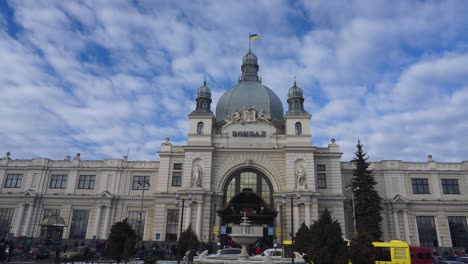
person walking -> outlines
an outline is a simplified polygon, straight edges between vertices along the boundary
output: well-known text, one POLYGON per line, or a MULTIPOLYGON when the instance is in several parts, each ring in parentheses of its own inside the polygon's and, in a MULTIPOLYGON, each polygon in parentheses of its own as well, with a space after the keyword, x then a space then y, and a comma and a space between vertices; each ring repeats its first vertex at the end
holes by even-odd
POLYGON ((0 241, 0 259, 1 263, 4 263, 6 259, 7 255, 6 257, 6 252, 7 246, 5 245, 5 241, 6 240, 2 239, 0 241))

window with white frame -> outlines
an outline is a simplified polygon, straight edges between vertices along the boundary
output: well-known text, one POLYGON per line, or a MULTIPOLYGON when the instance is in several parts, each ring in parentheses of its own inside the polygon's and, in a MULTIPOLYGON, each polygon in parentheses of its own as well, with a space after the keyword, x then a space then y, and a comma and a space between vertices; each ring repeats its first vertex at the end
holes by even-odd
POLYGON ((67 175, 61 175, 53 174, 52 176, 51 174, 51 179, 49 187, 52 189, 65 189, 67 184, 67 175))
POLYGON ((148 176, 133 176, 132 189, 133 190, 142 190, 144 186, 145 191, 146 190, 148 190, 150 185, 148 184, 149 182, 150 177, 148 176))
POLYGON ((79 189, 94 189, 95 183, 95 175, 80 175, 79 179, 78 188, 79 189))
POLYGON ((430 192, 429 187, 429 183, 427 178, 414 178, 410 180, 412 180, 412 184, 413 194, 429 194, 430 192))
POLYGON ((141 223, 139 223, 140 221, 140 211, 128 211, 127 216, 127 222, 137 234, 138 235, 143 238, 145 224, 146 212, 144 211, 141 212, 141 223))
POLYGON ((179 209, 167 209, 166 228, 166 241, 177 241, 177 234, 178 230, 177 228, 179 225, 179 209))
POLYGON ((73 210, 72 213, 72 220, 70 226, 69 238, 78 239, 84 239, 86 236, 88 222, 90 210, 73 210))
POLYGON ((459 186, 458 179, 441 179, 442 187, 444 195, 445 194, 460 194, 460 190, 459 186))
POLYGON ((21 174, 8 174, 5 181, 4 187, 7 188, 19 188, 21 187, 22 179, 23 175, 21 174))
POLYGON ((14 211, 14 208, 0 208, 0 237, 4 237, 11 231, 10 228, 12 223, 14 211))

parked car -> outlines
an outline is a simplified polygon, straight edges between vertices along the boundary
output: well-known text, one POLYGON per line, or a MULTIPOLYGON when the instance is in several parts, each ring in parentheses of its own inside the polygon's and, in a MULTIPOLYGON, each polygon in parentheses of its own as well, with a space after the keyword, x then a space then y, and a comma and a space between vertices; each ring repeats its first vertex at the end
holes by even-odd
POLYGON ((29 252, 29 256, 34 259, 45 258, 49 258, 50 254, 50 252, 48 248, 44 246, 39 245, 37 246, 33 246, 31 247, 29 252))
POLYGON ((266 256, 269 256, 274 259, 277 258, 282 258, 282 248, 271 248, 264 250, 261 254, 251 257, 253 259, 262 259, 266 256))
POLYGON ((437 261, 433 263, 435 264, 464 264, 463 262, 455 261, 448 260, 445 260, 441 261, 437 261))
POLYGON ((165 252, 161 249, 143 249, 145 250, 141 250, 138 252, 133 256, 133 260, 143 260, 148 257, 155 257, 161 259, 163 259, 165 255, 165 252))
POLYGON ((468 263, 468 257, 460 257, 457 261, 463 262, 464 263, 468 263))
POLYGON ((80 260, 84 259, 93 258, 95 255, 95 249, 85 246, 79 246, 81 247, 76 247, 68 250, 62 253, 60 256, 61 259, 67 259, 80 260))
POLYGON ((206 256, 206 258, 228 259, 237 259, 239 258, 241 253, 241 249, 239 248, 228 248, 220 250, 215 254, 214 254, 206 256))

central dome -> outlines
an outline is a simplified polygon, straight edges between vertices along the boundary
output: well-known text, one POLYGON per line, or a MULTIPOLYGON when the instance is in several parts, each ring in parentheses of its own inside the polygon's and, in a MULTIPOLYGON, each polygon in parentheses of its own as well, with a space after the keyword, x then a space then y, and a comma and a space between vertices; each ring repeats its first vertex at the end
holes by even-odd
POLYGON ((221 96, 217 104, 216 111, 216 121, 220 122, 224 120, 235 112, 239 111, 246 107, 253 107, 258 111, 263 110, 264 113, 271 116, 274 121, 281 123, 283 123, 283 108, 282 103, 278 96, 269 88, 261 84, 258 77, 258 71, 259 67, 257 63, 257 57, 250 50, 243 58, 243 63, 241 67, 242 71, 242 77, 238 84, 227 91, 221 96))

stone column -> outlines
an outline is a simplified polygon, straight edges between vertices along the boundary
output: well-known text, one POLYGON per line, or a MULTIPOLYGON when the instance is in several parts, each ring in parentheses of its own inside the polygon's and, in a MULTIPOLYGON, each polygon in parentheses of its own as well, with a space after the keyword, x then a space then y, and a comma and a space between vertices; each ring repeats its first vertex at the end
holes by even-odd
POLYGON ((106 213, 104 227, 104 231, 103 238, 106 239, 108 238, 110 222, 111 214, 111 206, 106 206, 106 213))
POLYGON ((186 212, 185 219, 185 228, 183 229, 187 229, 190 224, 191 224, 192 214, 192 207, 191 207, 192 205, 190 201, 187 204, 186 212))
POLYGON ((294 208, 294 232, 295 232, 299 229, 301 224, 300 217, 300 212, 299 208, 300 209, 298 205, 297 204, 294 208))
POLYGON ((21 233, 21 229, 23 221, 24 216, 25 204, 23 203, 21 203, 19 208, 19 212, 17 220, 17 223, 14 235, 14 237, 19 237, 21 233))
POLYGON ((439 247, 443 247, 447 245, 444 245, 443 240, 443 235, 442 235, 440 230, 439 227, 438 218, 436 214, 434 217, 434 221, 436 232, 438 243, 439 247))
MULTIPOLYGON (((277 213, 278 211, 277 217, 275 219, 275 236, 276 234, 276 228, 281 228, 281 232, 282 231, 281 220, 281 206, 277 205, 276 208, 277 213)), ((280 235, 277 239, 277 241, 283 241, 282 234, 280 234, 280 235)))
POLYGON ((398 211, 394 211, 393 214, 394 225, 395 235, 395 239, 400 240, 400 230, 398 218, 398 211))
POLYGON ((405 240, 411 245, 412 243, 410 234, 409 225, 408 217, 408 213, 405 209, 403 212, 403 217, 405 236, 405 240))
POLYGON ((311 224, 311 204, 305 204, 305 224, 309 227, 311 224))
POLYGON ((23 236, 26 236, 26 238, 29 234, 31 224, 33 216, 34 208, 33 204, 29 204, 29 207, 27 216, 23 232, 23 236))
POLYGON ((202 239, 201 235, 202 225, 202 214, 203 204, 200 200, 198 203, 197 201, 197 210, 196 227, 196 233, 201 242, 202 239))
POLYGON ((102 205, 100 205, 97 207, 97 211, 95 221, 94 236, 97 238, 95 239, 99 239, 99 230, 100 222, 102 211, 102 205))

